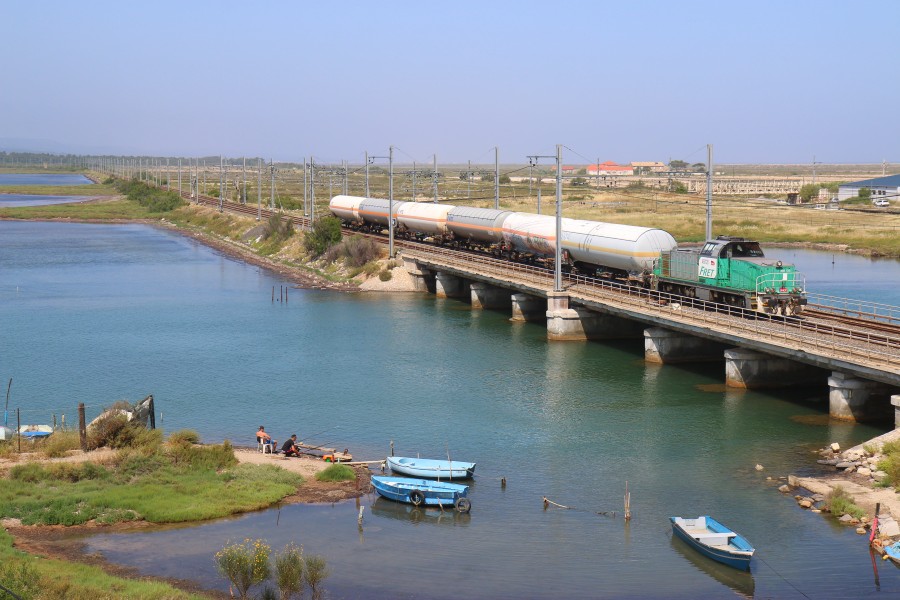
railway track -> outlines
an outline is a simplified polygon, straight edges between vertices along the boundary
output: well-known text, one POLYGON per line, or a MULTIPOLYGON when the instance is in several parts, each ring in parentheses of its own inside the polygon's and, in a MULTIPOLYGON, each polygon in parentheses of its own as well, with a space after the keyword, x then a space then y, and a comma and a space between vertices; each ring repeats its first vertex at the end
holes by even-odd
MULTIPOLYGON (((900 324, 880 320, 849 316, 821 309, 826 307, 811 304, 804 313, 803 318, 770 318, 790 326, 794 326, 802 330, 813 324, 817 334, 894 349, 900 352, 900 324)), ((309 227, 309 218, 290 215, 262 207, 230 202, 223 202, 222 209, 256 218, 268 220, 274 213, 288 219, 297 227, 305 228, 309 227)), ((395 238, 395 245, 402 248, 414 249, 426 252, 434 251, 435 247, 429 244, 395 238)), ((609 289, 610 281, 576 276, 564 275, 564 280, 573 285, 586 282, 605 285, 609 289)), ((197 201, 186 196, 186 200, 213 207, 219 209, 219 199, 202 196, 197 201)), ((477 256, 484 260, 494 260, 500 263, 506 263, 503 259, 485 256, 481 253, 469 250, 453 250, 461 255, 477 256)), ((357 232, 345 228, 345 232, 364 236, 383 244, 387 241, 386 236, 357 232)), ((626 295, 634 295, 637 290, 621 284, 621 294, 626 295)), ((735 318, 767 318, 756 313, 737 315, 735 318)), ((544 272, 552 277, 552 269, 532 265, 531 269, 544 272)), ((735 313, 734 307, 721 307, 729 313, 735 313)), ((639 290, 639 293, 650 293, 645 290, 639 290)), ((719 310, 719 306, 714 306, 712 310, 719 310)))

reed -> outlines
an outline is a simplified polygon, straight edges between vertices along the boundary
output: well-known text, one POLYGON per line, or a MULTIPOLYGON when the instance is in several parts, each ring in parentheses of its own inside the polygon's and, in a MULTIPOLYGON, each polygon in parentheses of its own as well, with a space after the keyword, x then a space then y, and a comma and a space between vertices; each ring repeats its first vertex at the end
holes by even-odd
POLYGON ((356 473, 351 467, 337 463, 335 463, 315 475, 315 479, 318 481, 329 482, 352 481, 356 480, 356 473))

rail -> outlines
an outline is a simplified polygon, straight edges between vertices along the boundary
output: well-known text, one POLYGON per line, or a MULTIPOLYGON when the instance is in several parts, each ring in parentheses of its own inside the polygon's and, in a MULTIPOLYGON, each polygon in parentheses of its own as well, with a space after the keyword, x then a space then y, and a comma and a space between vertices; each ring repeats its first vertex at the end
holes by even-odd
MULTIPOLYGON (((854 360, 881 370, 900 370, 900 338, 877 333, 842 329, 818 323, 808 323, 801 319, 780 319, 760 317, 758 313, 742 308, 705 302, 577 275, 566 275, 564 288, 574 302, 595 302, 623 309, 634 315, 655 316, 665 320, 706 327, 724 335, 738 335, 766 343, 778 342, 781 346, 800 351, 815 350, 818 354, 842 360, 854 360)), ((553 289, 553 273, 541 267, 511 263, 494 258, 467 254, 441 248, 422 247, 408 242, 403 245, 403 254, 431 264, 462 271, 466 270, 491 277, 529 286, 545 293, 553 289)))

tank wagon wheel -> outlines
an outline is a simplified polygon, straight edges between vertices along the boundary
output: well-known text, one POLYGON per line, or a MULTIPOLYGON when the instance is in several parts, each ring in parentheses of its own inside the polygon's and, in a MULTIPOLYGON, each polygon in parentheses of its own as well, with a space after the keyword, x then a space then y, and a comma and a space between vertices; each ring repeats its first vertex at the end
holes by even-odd
POLYGON ((454 506, 457 511, 461 513, 466 514, 470 512, 471 508, 471 503, 469 499, 465 498, 458 498, 455 502, 454 506))
POLYGON ((425 500, 425 496, 424 493, 418 490, 415 490, 410 493, 409 497, 411 502, 414 506, 419 506, 423 504, 425 500))

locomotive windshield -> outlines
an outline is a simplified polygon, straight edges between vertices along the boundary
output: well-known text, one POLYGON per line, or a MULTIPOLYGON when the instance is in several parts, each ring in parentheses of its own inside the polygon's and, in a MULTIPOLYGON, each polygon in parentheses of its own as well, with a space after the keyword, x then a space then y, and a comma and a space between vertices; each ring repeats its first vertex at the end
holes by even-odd
POLYGON ((746 241, 742 242, 737 242, 727 245, 726 253, 732 257, 742 257, 759 258, 764 257, 764 253, 757 242, 751 242, 746 241))

